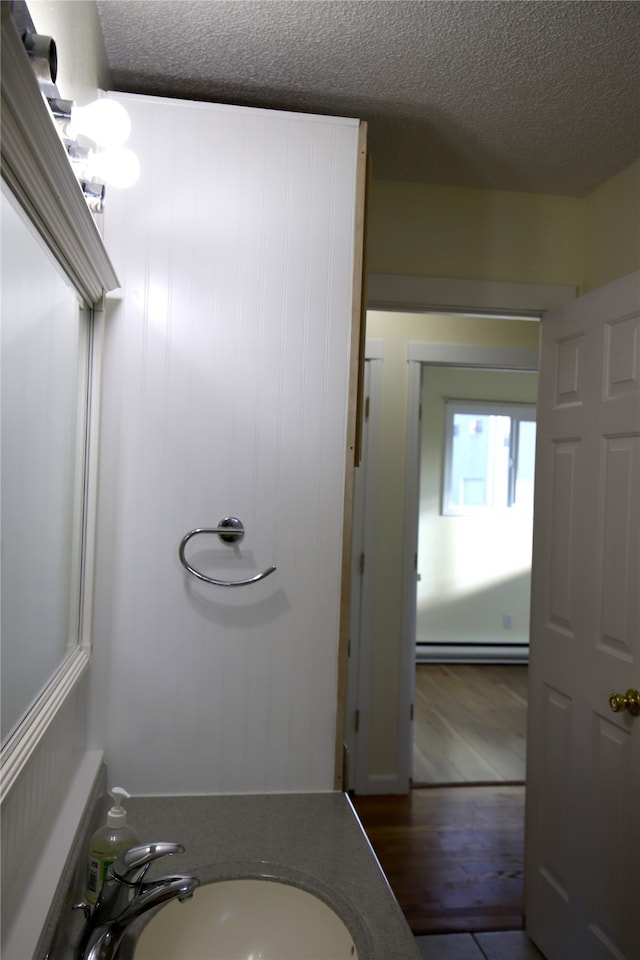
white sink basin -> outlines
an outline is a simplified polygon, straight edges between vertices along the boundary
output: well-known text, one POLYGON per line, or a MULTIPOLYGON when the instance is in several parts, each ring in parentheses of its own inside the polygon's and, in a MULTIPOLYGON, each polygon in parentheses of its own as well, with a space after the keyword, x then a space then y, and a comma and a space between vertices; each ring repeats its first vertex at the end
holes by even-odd
POLYGON ((183 903, 172 902, 163 907, 144 929, 135 950, 135 960, 358 960, 352 936, 344 923, 325 902, 303 889, 273 880, 242 878, 211 883, 198 888, 192 899, 183 903))

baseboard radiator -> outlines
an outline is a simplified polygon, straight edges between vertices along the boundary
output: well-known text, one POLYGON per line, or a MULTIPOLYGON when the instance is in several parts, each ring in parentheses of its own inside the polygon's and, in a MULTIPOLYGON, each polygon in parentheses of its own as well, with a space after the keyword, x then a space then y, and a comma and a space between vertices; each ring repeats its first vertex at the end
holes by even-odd
POLYGON ((418 642, 415 649, 417 663, 444 663, 448 662, 467 663, 510 663, 519 664, 528 662, 529 654, 529 644, 523 644, 470 644, 456 643, 438 644, 434 643, 418 642))

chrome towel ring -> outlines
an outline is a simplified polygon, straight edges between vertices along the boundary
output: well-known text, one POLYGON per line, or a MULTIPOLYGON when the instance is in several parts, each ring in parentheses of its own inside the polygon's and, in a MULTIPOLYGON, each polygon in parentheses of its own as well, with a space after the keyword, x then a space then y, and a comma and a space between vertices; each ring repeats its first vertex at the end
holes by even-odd
POLYGON ((223 542, 234 543, 242 539, 244 535, 244 527, 241 521, 235 517, 225 517, 219 523, 217 527, 211 528, 196 528, 187 533, 181 541, 178 552, 180 561, 184 568, 193 576, 209 584, 228 587, 249 585, 265 578, 276 570, 276 566, 272 565, 268 568, 252 577, 238 580, 225 580, 209 577, 192 567, 187 560, 185 554, 185 548, 190 539, 201 534, 217 534, 223 542))

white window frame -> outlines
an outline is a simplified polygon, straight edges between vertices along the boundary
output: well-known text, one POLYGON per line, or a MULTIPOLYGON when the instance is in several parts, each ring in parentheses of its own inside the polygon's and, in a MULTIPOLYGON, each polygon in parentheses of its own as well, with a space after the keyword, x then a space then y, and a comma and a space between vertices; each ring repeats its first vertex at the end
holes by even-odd
POLYGON ((515 507, 515 497, 519 444, 519 423, 524 422, 536 422, 536 409, 535 404, 517 402, 476 400, 445 398, 445 418, 443 468, 441 496, 441 515, 446 517, 459 516, 485 516, 507 513, 515 507), (456 413, 463 413, 481 416, 498 416, 509 417, 512 423, 507 471, 507 502, 503 507, 490 505, 475 506, 461 505, 452 502, 452 482, 454 442, 453 424, 456 413))

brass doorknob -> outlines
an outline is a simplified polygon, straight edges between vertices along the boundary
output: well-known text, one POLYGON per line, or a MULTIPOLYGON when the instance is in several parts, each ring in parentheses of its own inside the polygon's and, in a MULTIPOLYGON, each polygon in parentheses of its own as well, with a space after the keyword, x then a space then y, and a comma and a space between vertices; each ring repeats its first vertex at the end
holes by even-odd
POLYGON ((629 689, 625 695, 617 693, 612 694, 609 699, 609 703, 610 707, 613 712, 620 712, 626 710, 633 716, 640 716, 640 691, 633 689, 629 689))

